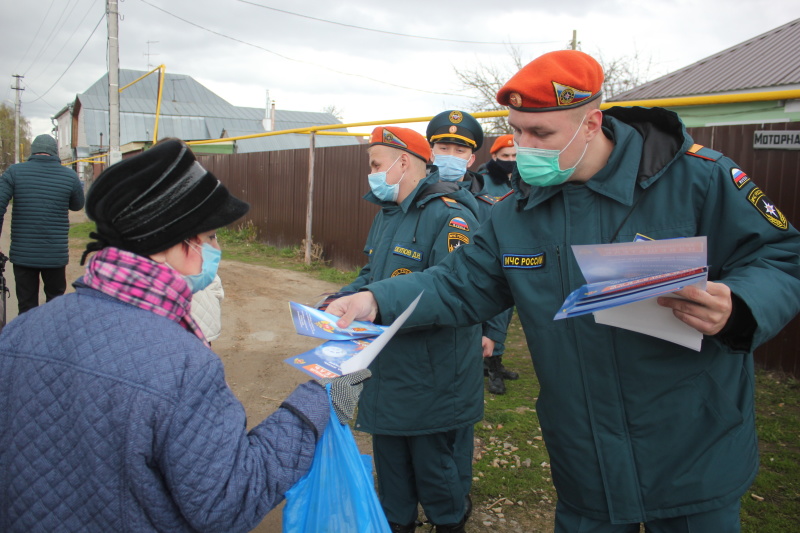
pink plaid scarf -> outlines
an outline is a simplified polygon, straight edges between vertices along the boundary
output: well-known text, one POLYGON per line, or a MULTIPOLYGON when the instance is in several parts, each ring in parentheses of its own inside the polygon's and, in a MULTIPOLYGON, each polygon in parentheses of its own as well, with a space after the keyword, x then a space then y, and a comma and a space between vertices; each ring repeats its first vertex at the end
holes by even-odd
POLYGON ((190 307, 192 294, 186 282, 179 273, 167 265, 158 263, 146 257, 113 247, 106 247, 92 257, 87 266, 83 281, 88 286, 120 300, 174 321, 208 344, 201 330, 191 316, 190 307))

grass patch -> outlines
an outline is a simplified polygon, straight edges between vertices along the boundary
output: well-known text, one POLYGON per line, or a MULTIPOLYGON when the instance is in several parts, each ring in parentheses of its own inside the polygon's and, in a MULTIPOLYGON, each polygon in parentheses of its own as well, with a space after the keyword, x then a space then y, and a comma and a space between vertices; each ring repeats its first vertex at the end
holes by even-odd
POLYGON ((223 260, 230 260, 308 273, 316 278, 338 284, 342 286, 348 284, 357 277, 359 271, 344 271, 330 267, 324 261, 318 260, 312 261, 312 265, 306 265, 304 261, 304 251, 300 246, 286 247, 277 247, 258 242, 257 230, 251 223, 241 225, 236 229, 224 228, 217 231, 217 237, 223 251, 223 260))
POLYGON ((742 499, 742 531, 748 533, 780 533, 797 530, 798 517, 800 517, 800 381, 785 374, 767 371, 756 371, 756 423, 759 435, 760 459, 760 470, 756 480, 742 499))

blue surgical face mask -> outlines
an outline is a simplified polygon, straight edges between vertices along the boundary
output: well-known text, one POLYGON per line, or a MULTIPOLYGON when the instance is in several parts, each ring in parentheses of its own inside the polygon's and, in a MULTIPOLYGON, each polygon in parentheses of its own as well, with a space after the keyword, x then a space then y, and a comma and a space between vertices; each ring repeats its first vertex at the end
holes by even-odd
MULTIPOLYGON (((203 243, 200 252, 202 259, 202 268, 199 274, 183 276, 193 294, 206 288, 212 283, 217 273, 218 267, 221 257, 221 251, 207 243, 203 243)), ((191 248, 196 251, 196 246, 187 242, 191 248)))
POLYGON ((405 172, 401 177, 396 184, 390 185, 386 183, 387 173, 402 156, 399 156, 386 171, 382 171, 369 174, 368 177, 369 184, 372 191, 375 196, 382 201, 389 202, 396 202, 399 194, 399 185, 404 177, 405 172))
POLYGON ((436 154, 434 157, 434 165, 436 165, 439 171, 440 181, 450 182, 457 181, 463 178, 466 173, 468 160, 466 160, 457 156, 444 154, 436 154))
POLYGON ((561 170, 559 163, 559 157, 573 142, 583 124, 583 119, 574 135, 562 150, 555 150, 516 146, 517 151, 516 163, 521 179, 528 185, 544 187, 562 184, 568 180, 585 154, 588 147, 587 141, 583 152, 578 160, 572 167, 561 170))

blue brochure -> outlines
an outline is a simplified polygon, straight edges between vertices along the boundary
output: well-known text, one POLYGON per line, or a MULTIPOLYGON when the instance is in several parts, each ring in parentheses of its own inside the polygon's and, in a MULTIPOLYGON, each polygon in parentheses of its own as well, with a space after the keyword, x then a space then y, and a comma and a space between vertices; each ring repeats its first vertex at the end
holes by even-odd
POLYGON ((311 350, 285 360, 285 362, 315 378, 332 378, 344 374, 341 365, 368 346, 375 338, 354 339, 342 341, 329 341, 311 350))
POLYGON ((370 322, 353 322, 348 328, 339 328, 336 324, 339 318, 326 312, 294 302, 290 302, 292 319, 298 334, 329 340, 346 340, 377 336, 385 331, 386 326, 377 325, 370 322))
POLYGON ((708 267, 706 266, 654 275, 636 277, 623 280, 616 280, 586 284, 574 291, 568 296, 559 312, 555 315, 554 319, 560 319, 577 316, 634 302, 677 291, 703 280, 707 277, 708 267))

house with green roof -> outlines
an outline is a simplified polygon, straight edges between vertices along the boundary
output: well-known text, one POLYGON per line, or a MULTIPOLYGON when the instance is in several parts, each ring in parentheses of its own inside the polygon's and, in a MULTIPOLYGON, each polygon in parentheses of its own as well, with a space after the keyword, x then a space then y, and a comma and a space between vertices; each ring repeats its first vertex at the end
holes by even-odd
MULTIPOLYGON (((794 90, 800 90, 800 19, 797 19, 676 71, 614 96, 608 102, 623 102, 682 97, 727 95, 794 90)), ((800 121, 800 99, 784 99, 735 103, 666 107, 678 113, 687 127, 691 127, 800 121)))

